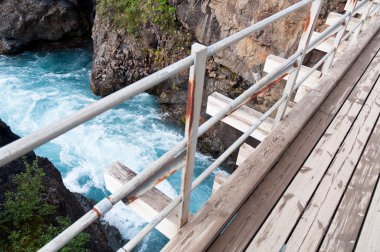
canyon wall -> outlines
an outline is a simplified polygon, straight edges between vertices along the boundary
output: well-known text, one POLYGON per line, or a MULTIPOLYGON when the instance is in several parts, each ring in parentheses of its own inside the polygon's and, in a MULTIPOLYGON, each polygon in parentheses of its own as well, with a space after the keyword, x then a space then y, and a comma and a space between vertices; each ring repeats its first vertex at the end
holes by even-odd
MULTIPOLYGON (((172 31, 165 30, 150 22, 144 23, 137 32, 131 33, 119 23, 113 22, 115 16, 124 14, 105 4, 101 13, 98 6, 92 35, 94 48, 94 57, 91 78, 91 88, 95 94, 104 96, 128 85, 173 62, 190 54, 191 43, 198 42, 207 46, 298 2, 298 0, 239 0, 235 1, 221 0, 169 0, 170 4, 175 7, 175 22, 176 28, 172 31)), ((267 55, 273 54, 285 57, 293 53, 296 49, 308 15, 309 7, 305 7, 293 13, 234 45, 224 50, 208 60, 204 93, 202 104, 202 110, 201 121, 205 121, 209 116, 204 113, 207 101, 207 96, 216 91, 232 98, 236 97, 252 85, 263 73, 262 69, 267 55)), ((168 119, 180 125, 184 125, 185 117, 188 72, 184 72, 149 91, 157 96, 161 110, 168 119)), ((217 156, 239 136, 240 132, 235 132, 222 124, 207 132, 198 144, 201 151, 217 156), (228 130, 230 134, 219 134, 228 130)), ((259 111, 263 111, 272 105, 279 97, 282 87, 276 87, 261 96, 256 98, 251 105, 259 111)), ((330 11, 342 12, 345 0, 326 1, 322 9, 319 25, 321 28, 327 15, 330 11)), ((113 1, 100 0, 99 3, 109 3, 113 1)))

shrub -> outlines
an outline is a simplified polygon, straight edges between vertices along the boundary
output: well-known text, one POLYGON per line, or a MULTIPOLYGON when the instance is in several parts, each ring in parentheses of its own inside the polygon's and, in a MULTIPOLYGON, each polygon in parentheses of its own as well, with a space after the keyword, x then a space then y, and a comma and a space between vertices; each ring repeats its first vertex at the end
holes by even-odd
POLYGON ((99 0, 97 7, 97 11, 101 16, 110 20, 113 27, 124 29, 130 33, 136 33, 147 24, 153 24, 164 30, 172 30, 175 26, 175 8, 169 4, 167 0, 147 0, 143 1, 137 0, 99 0))
MULTIPOLYGON (((2 211, 0 214, 0 233, 7 238, 1 241, 0 246, 0 251, 35 251, 44 245, 53 238, 70 225, 70 220, 66 217, 55 217, 56 225, 48 224, 46 220, 56 215, 54 206, 44 201, 43 197, 43 182, 44 172, 38 165, 37 159, 30 165, 24 160, 25 168, 24 172, 14 176, 13 181, 16 190, 6 192, 6 198, 5 202, 2 206, 2 211)), ((89 234, 82 233, 69 243, 62 251, 87 251, 84 247, 89 239, 89 234)))

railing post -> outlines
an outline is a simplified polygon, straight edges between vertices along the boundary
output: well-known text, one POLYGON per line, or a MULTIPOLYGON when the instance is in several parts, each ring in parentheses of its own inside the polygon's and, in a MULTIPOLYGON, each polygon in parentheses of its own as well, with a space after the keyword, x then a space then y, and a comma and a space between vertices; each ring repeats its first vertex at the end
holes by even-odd
POLYGON ((363 13, 362 13, 360 21, 361 21, 361 23, 358 28, 357 28, 352 36, 350 43, 350 47, 351 46, 357 41, 358 36, 362 30, 362 28, 369 15, 371 9, 373 4, 373 1, 371 0, 369 0, 370 3, 368 5, 363 13))
POLYGON ((300 71, 302 66, 302 63, 305 57, 308 47, 311 38, 322 6, 324 0, 315 0, 311 6, 309 15, 306 22, 305 27, 300 40, 298 48, 298 51, 302 51, 302 54, 297 58, 295 70, 291 72, 287 81, 283 95, 288 95, 287 100, 278 108, 275 120, 275 125, 277 125, 283 117, 285 113, 288 103, 294 90, 295 85, 300 71))
POLYGON ((182 199, 180 217, 180 229, 188 221, 190 200, 192 181, 194 170, 195 157, 197 144, 199 123, 204 83, 207 54, 207 47, 197 43, 192 45, 192 55, 194 55, 194 65, 190 69, 189 79, 188 96, 186 114, 186 128, 187 144, 186 165, 182 171, 182 184, 181 191, 182 199))
POLYGON ((350 15, 346 18, 345 23, 343 29, 338 32, 336 37, 334 41, 334 50, 335 50, 327 59, 322 68, 322 74, 325 75, 328 71, 332 63, 336 53, 338 46, 339 46, 344 35, 348 25, 351 19, 354 14, 353 12, 357 4, 357 0, 348 0, 346 4, 347 10, 348 11, 350 12, 350 15))

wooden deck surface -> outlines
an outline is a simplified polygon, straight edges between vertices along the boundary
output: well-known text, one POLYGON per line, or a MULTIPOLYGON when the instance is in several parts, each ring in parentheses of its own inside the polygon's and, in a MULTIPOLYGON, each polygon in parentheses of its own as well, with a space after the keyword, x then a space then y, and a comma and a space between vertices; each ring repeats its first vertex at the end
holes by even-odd
POLYGON ((357 251, 380 251, 379 237, 380 203, 379 177, 380 173, 380 57, 380 34, 378 34, 332 92, 268 174, 239 210, 232 221, 209 248, 209 251, 287 251, 352 251, 357 247, 357 251))
POLYGON ((377 26, 374 32, 360 51, 349 50, 343 57, 351 57, 352 65, 337 65, 331 75, 322 80, 323 84, 311 92, 307 100, 303 99, 288 116, 258 147, 251 157, 245 162, 239 168, 193 219, 163 250, 168 251, 318 251, 380 251, 380 118, 380 33, 377 26), (299 130, 289 126, 299 124, 299 130), (312 115, 307 118, 306 113, 312 115))

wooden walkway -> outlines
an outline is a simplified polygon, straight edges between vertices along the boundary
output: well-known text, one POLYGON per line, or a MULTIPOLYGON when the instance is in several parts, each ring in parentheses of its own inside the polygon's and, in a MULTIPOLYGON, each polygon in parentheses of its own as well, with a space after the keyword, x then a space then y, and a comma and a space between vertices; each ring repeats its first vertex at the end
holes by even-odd
POLYGON ((269 173, 240 209, 231 223, 210 247, 210 251, 278 251, 350 251, 357 247, 357 251, 380 251, 380 184, 378 184, 380 172, 380 124, 379 120, 380 108, 380 34, 378 34, 322 105, 269 173))
MULTIPOLYGON (((164 248, 168 251, 221 251, 380 251, 380 104, 380 32, 377 32, 358 57, 355 62, 337 83, 336 87, 328 92, 305 125, 286 149, 272 164, 267 174, 260 174, 261 170, 251 171, 243 171, 239 174, 232 176, 231 181, 241 178, 242 184, 250 180, 253 185, 262 177, 261 181, 249 194, 233 215, 227 206, 237 206, 240 194, 249 190, 228 182, 183 231, 164 248), (219 222, 227 218, 231 220, 221 230, 213 234, 220 226, 219 222), (230 194, 228 203, 224 194, 230 194)), ((277 154, 269 152, 270 142, 281 141, 280 136, 271 135, 259 147, 262 151, 268 149, 265 155, 269 156, 277 154)), ((263 166, 262 155, 257 154, 241 166, 253 165, 263 166)), ((277 129, 280 133, 289 128, 288 124, 281 129, 277 129)), ((307 103, 303 101, 307 112, 307 103)), ((295 134, 290 129, 289 134, 295 134)), ((318 93, 324 92, 322 88, 318 93)))

